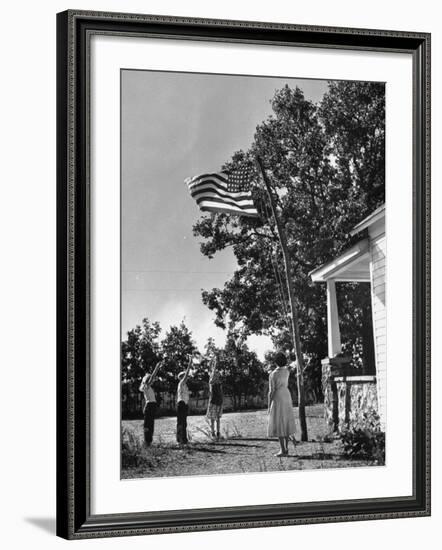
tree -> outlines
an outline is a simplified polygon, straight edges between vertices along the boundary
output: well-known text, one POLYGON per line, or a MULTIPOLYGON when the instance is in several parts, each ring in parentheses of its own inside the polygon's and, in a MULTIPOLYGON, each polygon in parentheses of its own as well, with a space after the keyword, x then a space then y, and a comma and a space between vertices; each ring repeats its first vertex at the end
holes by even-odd
POLYGON ((217 358, 217 367, 222 377, 224 389, 225 393, 231 396, 234 411, 240 409, 243 403, 247 404, 247 398, 259 394, 263 389, 267 376, 262 364, 255 352, 250 351, 245 341, 244 335, 240 335, 238 330, 228 330, 226 341, 224 348, 218 348, 210 337, 205 347, 204 360, 199 369, 198 373, 203 376, 206 384, 210 374, 210 360, 215 354, 217 358))
MULTIPOLYGON (((262 158, 273 190, 281 223, 287 237, 288 252, 292 262, 292 281, 298 312, 303 351, 308 367, 305 375, 318 382, 317 393, 320 394, 321 360, 327 353, 326 306, 325 287, 310 282, 309 271, 338 254, 352 242, 348 237, 349 230, 384 201, 384 108, 382 83, 332 83, 319 106, 305 99, 300 88, 291 89, 287 86, 276 92, 272 102, 273 114, 257 127, 254 141, 248 151, 237 151, 223 169, 231 169, 252 162, 256 156, 262 158)), ((253 190, 255 203, 261 215, 260 219, 241 218, 219 214, 203 215, 194 226, 194 234, 201 238, 201 252, 209 258, 227 247, 232 247, 239 267, 221 289, 205 290, 202 296, 204 303, 215 312, 217 325, 226 329, 228 321, 244 325, 250 333, 271 335, 276 344, 292 347, 284 301, 275 277, 273 264, 282 272, 282 260, 273 226, 266 213, 265 190, 259 186, 253 190)), ((344 288, 340 297, 344 302, 347 296, 344 288)), ((358 320, 360 311, 354 311, 354 320, 358 320)))
POLYGON ((207 387, 211 372, 211 361, 214 356, 219 357, 221 353, 222 349, 216 346, 214 338, 209 337, 204 347, 204 351, 202 355, 202 358, 200 363, 195 370, 193 378, 199 389, 207 387))
POLYGON ((363 208, 369 212, 375 209, 380 203, 384 202, 385 192, 385 87, 383 83, 339 81, 330 83, 328 92, 324 97, 319 108, 319 115, 323 122, 326 134, 333 148, 338 169, 337 176, 346 185, 350 183, 358 188, 359 202, 363 208))
POLYGON ((266 374, 262 364, 259 360, 255 352, 250 351, 245 341, 234 332, 229 332, 226 339, 226 343, 222 355, 222 369, 226 387, 233 400, 233 405, 235 409, 240 409, 243 399, 247 406, 247 398, 258 394, 262 391, 266 378, 266 374))
POLYGON ((160 352, 159 337, 161 330, 160 326, 158 322, 151 322, 148 318, 144 318, 141 323, 127 333, 127 339, 123 341, 121 346, 122 364, 122 380, 128 382, 136 382, 140 380, 146 372, 153 369, 155 364, 160 360, 160 352))
MULTIPOLYGON (((178 326, 171 326, 166 333, 164 338, 161 342, 161 354, 164 364, 159 374, 159 378, 163 391, 175 392, 178 382, 177 374, 186 368, 189 354, 193 354, 197 349, 196 345, 192 338, 192 334, 183 321, 178 326)), ((189 387, 191 385, 189 380, 189 387)))

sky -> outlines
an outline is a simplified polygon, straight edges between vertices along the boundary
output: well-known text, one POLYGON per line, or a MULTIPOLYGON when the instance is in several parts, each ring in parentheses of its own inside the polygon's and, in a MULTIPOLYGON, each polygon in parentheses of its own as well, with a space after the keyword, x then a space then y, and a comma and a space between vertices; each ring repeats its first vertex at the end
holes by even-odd
MULTIPOLYGON (((124 70, 122 74, 121 117, 122 159, 121 204, 122 338, 145 317, 160 322, 164 334, 171 325, 177 325, 184 319, 201 351, 209 336, 221 347, 225 341, 225 332, 213 325, 214 314, 201 301, 201 289, 222 288, 235 269, 236 261, 230 249, 217 253, 213 260, 201 255, 199 241, 192 235, 192 227, 201 214, 184 183, 185 178, 207 172, 216 172, 239 149, 248 149, 252 143, 256 126, 271 114, 270 101, 276 90, 287 84, 303 89, 305 97, 315 102, 320 100, 327 88, 327 81, 244 76, 124 70)), ((250 336, 247 343, 262 359, 266 350, 273 348, 270 339, 264 336, 250 336)))

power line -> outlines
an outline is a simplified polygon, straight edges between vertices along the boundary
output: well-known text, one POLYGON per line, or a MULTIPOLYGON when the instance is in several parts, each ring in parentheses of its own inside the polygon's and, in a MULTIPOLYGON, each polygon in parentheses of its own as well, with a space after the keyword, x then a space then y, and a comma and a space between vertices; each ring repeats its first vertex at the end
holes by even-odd
POLYGON ((194 289, 174 288, 170 288, 148 289, 134 289, 128 288, 130 289, 123 289, 123 292, 129 291, 134 292, 166 292, 170 291, 185 292, 200 292, 204 290, 205 289, 199 288, 201 289, 194 289))
POLYGON ((123 273, 166 273, 189 274, 232 274, 232 271, 205 271, 171 270, 122 270, 123 273))

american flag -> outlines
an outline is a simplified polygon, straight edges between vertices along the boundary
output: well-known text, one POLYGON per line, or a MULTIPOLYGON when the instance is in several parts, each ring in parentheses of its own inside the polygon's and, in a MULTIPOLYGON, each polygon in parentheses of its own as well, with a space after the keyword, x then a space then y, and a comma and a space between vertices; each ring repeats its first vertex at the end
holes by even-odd
POLYGON ((251 178, 252 174, 250 168, 245 167, 229 172, 212 173, 200 175, 185 180, 191 195, 196 201, 201 211, 229 213, 242 216, 257 217, 258 213, 254 205, 251 192, 251 178))

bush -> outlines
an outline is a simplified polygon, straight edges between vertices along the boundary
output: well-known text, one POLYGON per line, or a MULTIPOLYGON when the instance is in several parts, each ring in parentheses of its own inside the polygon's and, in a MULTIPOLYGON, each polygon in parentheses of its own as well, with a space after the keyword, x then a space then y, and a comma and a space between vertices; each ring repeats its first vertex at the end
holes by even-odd
POLYGON ((133 431, 125 427, 124 426, 122 434, 122 448, 121 459, 123 468, 132 467, 136 467, 142 462, 143 450, 143 444, 137 437, 133 431))
POLYGON ((158 467, 164 459, 165 455, 167 455, 171 448, 176 448, 177 444, 170 444, 163 442, 161 436, 158 437, 158 446, 154 444, 146 448, 142 438, 138 436, 135 431, 127 427, 123 427, 122 432, 121 457, 121 465, 122 469, 140 468, 139 467, 152 469, 158 467))
POLYGON ((350 458, 354 458, 372 460, 378 464, 385 464, 385 434, 381 428, 378 413, 371 411, 364 414, 357 419, 350 422, 349 428, 343 431, 340 435, 344 448, 344 453, 350 458))

